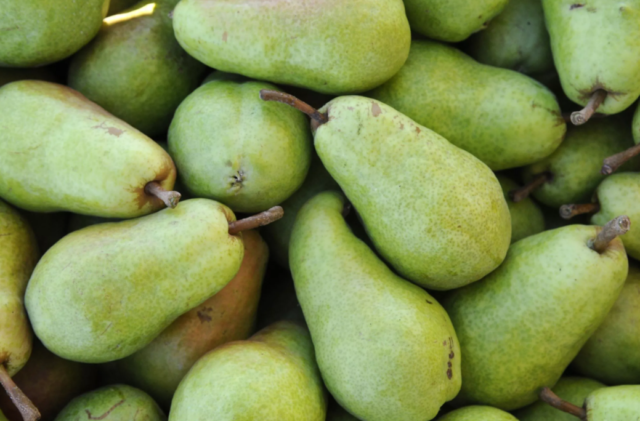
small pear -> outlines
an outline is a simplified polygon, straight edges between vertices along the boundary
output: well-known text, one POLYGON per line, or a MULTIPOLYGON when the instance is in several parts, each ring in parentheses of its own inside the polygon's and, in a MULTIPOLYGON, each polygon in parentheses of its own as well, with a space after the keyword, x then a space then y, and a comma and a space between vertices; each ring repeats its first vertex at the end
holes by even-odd
POLYGON ((583 406, 578 406, 565 401, 560 398, 548 388, 543 389, 541 393, 541 399, 550 405, 573 416, 578 418, 583 421, 626 421, 637 420, 640 413, 640 385, 622 385, 624 386, 606 387, 597 389, 589 394, 586 399, 583 406))
POLYGON ((512 415, 499 409, 488 406, 467 406, 467 407, 455 410, 441 417, 437 418, 437 421, 519 421, 512 415))
POLYGON ((236 420, 257 421, 325 421, 327 403, 322 380, 315 361, 313 345, 306 329, 291 322, 278 322, 260 331, 247 340, 229 343, 210 352, 198 360, 181 383, 173 399, 169 419, 173 421, 232 421, 236 420))
POLYGON ((497 175, 497 178, 501 185, 510 214, 511 218, 511 243, 513 243, 527 237, 544 231, 545 226, 545 222, 542 211, 536 203, 531 199, 527 198, 516 203, 509 196, 509 192, 518 188, 518 185, 512 180, 503 175, 497 175))

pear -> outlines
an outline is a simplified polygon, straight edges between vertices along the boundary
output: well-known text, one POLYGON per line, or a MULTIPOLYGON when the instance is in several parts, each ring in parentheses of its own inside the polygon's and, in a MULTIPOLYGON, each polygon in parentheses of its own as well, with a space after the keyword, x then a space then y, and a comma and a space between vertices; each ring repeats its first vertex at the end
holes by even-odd
POLYGON ((70 402, 55 419, 55 421, 98 420, 106 419, 116 421, 134 420, 157 421, 166 421, 167 417, 153 399, 141 390, 125 385, 110 385, 79 396, 70 402))
POLYGON ((541 392, 541 399, 550 405, 560 410, 579 418, 581 421, 623 421, 636 420, 640 411, 640 385, 623 385, 625 386, 606 387, 597 389, 589 394, 584 403, 583 407, 578 406, 563 400, 553 393, 550 389, 546 388, 541 392))
POLYGON ((573 0, 542 0, 547 28, 549 32, 554 61, 565 93, 572 101, 586 108, 571 115, 571 121, 577 125, 585 123, 596 111, 605 114, 613 114, 621 112, 631 105, 640 95, 640 41, 640 26, 638 22, 640 10, 640 1, 614 2, 606 0, 591 0, 587 2, 577 2, 573 0))
POLYGON ((545 226, 545 222, 542 211, 536 203, 528 197, 523 200, 516 203, 509 197, 508 193, 518 188, 518 185, 512 180, 503 175, 497 175, 497 178, 502 188, 509 210, 511 218, 511 244, 521 239, 544 231, 545 226))
POLYGON ((437 419, 437 421, 519 421, 512 415, 499 409, 488 406, 467 406, 467 407, 455 410, 437 419))
MULTIPOLYGON (((562 377, 553 388, 555 393, 562 399, 578 406, 582 406, 587 396, 592 392, 598 389, 606 387, 605 385, 592 379, 577 377, 562 377)), ((570 414, 558 410, 541 401, 539 401, 531 405, 515 412, 515 416, 521 421, 575 421, 575 418, 570 414)))
POLYGON ((518 409, 536 401, 538 391, 544 386, 552 387, 613 306, 624 284, 628 268, 628 261, 622 241, 615 237, 629 230, 629 218, 622 216, 613 220, 604 227, 574 225, 543 232, 526 238, 512 245, 503 264, 483 280, 452 292, 443 303, 458 334, 462 355, 462 389, 455 402, 461 405, 475 403, 489 405, 505 410, 518 409))
POLYGON ((488 22, 502 11, 507 4, 509 0, 478 0, 471 2, 460 0, 404 0, 411 29, 430 38, 451 42, 458 42, 467 38, 472 34, 486 28, 488 22))
POLYGON ((61 60, 72 55, 91 40, 99 30, 109 7, 109 0, 84 0, 80 2, 75 0, 57 0, 53 2, 43 2, 39 0, 0 0, 0 29, 3 41, 0 45, 0 67, 38 67, 61 60))
POLYGON ((225 287, 213 296, 177 319, 148 345, 130 356, 107 365, 105 371, 115 373, 116 379, 123 379, 126 383, 140 388, 148 393, 163 407, 169 408, 174 391, 182 379, 197 360, 207 352, 230 341, 247 339, 253 332, 262 281, 264 276, 269 254, 268 247, 256 231, 243 231, 244 256, 238 273, 225 287))
POLYGON ((410 54, 406 64, 391 80, 367 94, 405 114, 418 123, 438 133, 455 145, 471 153, 495 171, 532 164, 551 154, 560 144, 565 134, 566 126, 556 99, 552 92, 537 81, 517 72, 480 64, 454 47, 426 40, 412 42, 410 54))
POLYGON ((0 197, 23 209, 39 212, 52 212, 64 210, 103 217, 130 218, 144 215, 160 209, 165 205, 176 206, 180 193, 168 191, 173 188, 176 172, 170 156, 157 144, 132 127, 111 115, 72 89, 52 83, 39 81, 19 81, 0 87, 0 113, 3 119, 3 129, 0 133, 0 197))
POLYGON ((169 419, 173 421, 210 421, 252 420, 269 421, 324 421, 326 413, 326 399, 322 382, 315 360, 313 345, 306 329, 293 323, 282 321, 274 324, 262 330, 247 340, 229 343, 210 352, 198 360, 181 383, 173 399, 169 419))
POLYGON ((630 265, 627 280, 617 301, 604 321, 581 350, 573 362, 572 368, 580 374, 594 378, 608 384, 640 384, 640 355, 637 351, 640 347, 640 296, 640 269, 634 265, 630 265))
POLYGON ((174 112, 183 99, 199 85, 206 70, 205 66, 187 54, 176 41, 169 15, 179 0, 142 0, 123 13, 105 19, 101 30, 93 41, 72 58, 69 69, 68 85, 116 116, 149 136, 156 136, 166 133, 174 112))
POLYGON ((238 73, 251 78, 308 88, 321 93, 341 94, 362 92, 378 86, 394 75, 404 63, 408 55, 411 35, 402 0, 324 0, 320 2, 274 0, 266 2, 249 0, 230 1, 204 0, 181 0, 174 11, 173 22, 176 39, 188 53, 210 67, 227 72, 238 73))
POLYGON ((602 174, 608 175, 612 173, 622 166, 628 161, 640 154, 640 106, 638 106, 634 113, 632 123, 632 132, 635 145, 622 152, 620 152, 605 159, 601 170, 602 174))
POLYGON ((460 351, 455 332, 447 314, 434 298, 425 291, 394 274, 367 245, 353 235, 342 214, 346 201, 338 192, 325 192, 317 195, 306 203, 299 212, 295 222, 290 245, 290 264, 297 294, 314 343, 318 365, 327 388, 338 403, 356 417, 367 421, 432 420, 443 404, 454 398, 460 389, 460 351))
POLYGON ((204 84, 185 99, 178 109, 171 124, 168 138, 169 152, 175 160, 182 182, 194 196, 214 199, 221 202, 237 212, 259 212, 281 203, 294 193, 302 184, 309 169, 312 147, 311 138, 306 117, 287 105, 262 101, 258 95, 261 89, 277 89, 274 85, 262 82, 248 81, 243 83, 225 80, 216 80, 204 84))
POLYGON ((480 63, 513 70, 526 74, 543 74, 554 69, 549 37, 545 24, 541 0, 510 0, 502 12, 490 22, 487 28, 471 36, 468 40, 466 48, 469 54, 480 63))

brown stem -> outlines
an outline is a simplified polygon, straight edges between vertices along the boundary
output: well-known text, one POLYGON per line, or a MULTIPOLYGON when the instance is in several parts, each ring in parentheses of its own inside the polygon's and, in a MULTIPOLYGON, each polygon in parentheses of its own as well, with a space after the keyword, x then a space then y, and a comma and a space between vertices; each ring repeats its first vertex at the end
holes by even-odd
POLYGON ((622 235, 629 231, 631 224, 629 217, 622 215, 624 216, 619 216, 610 221, 600 230, 595 239, 591 239, 588 246, 599 253, 603 253, 606 249, 610 242, 618 236, 622 235))
POLYGON ((242 231, 253 229, 257 228, 261 226, 267 225, 280 219, 284 216, 284 212, 283 208, 279 206, 275 206, 265 211, 252 216, 229 223, 229 235, 235 235, 242 231))
POLYGON ((525 199, 535 190, 547 182, 551 181, 552 177, 551 173, 547 172, 543 172, 535 176, 530 182, 523 186, 517 189, 515 189, 509 192, 509 196, 513 202, 519 202, 525 199))
POLYGON ((570 118, 572 123, 575 125, 581 125, 586 123, 592 116, 596 112, 599 107, 604 101, 608 93, 604 90, 600 89, 592 93, 591 97, 586 106, 582 110, 572 113, 570 118))
POLYGON ((640 154, 640 144, 638 144, 624 151, 604 159, 602 168, 601 169, 601 174, 606 175, 612 174, 616 170, 625 163, 632 158, 640 154))
POLYGON ((157 181, 150 181, 145 187, 145 192, 148 194, 158 198, 163 201, 166 206, 170 208, 175 208, 178 204, 181 197, 180 193, 176 191, 168 191, 163 188, 157 181))
POLYGON ((276 91, 264 89, 260 91, 260 98, 265 101, 271 101, 280 102, 289 105, 306 114, 318 124, 323 124, 328 122, 328 118, 327 114, 322 113, 317 110, 308 104, 289 94, 276 91))
POLYGON ((31 401, 14 382, 8 373, 4 364, 0 364, 0 383, 21 414, 24 421, 35 421, 40 419, 41 415, 39 411, 31 401))
POLYGON ((564 219, 568 220, 578 215, 598 212, 600 209, 599 203, 588 203, 586 204, 574 204, 562 205, 559 210, 560 216, 564 219))
POLYGON ((542 401, 560 410, 575 416, 582 420, 586 420, 587 413, 585 409, 575 405, 562 399, 547 387, 544 387, 540 393, 539 396, 542 401))

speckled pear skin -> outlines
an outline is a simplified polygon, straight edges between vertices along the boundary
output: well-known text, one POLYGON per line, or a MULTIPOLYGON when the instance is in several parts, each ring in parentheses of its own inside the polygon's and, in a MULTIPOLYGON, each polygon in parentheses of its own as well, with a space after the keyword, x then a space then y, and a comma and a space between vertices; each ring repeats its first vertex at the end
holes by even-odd
POLYGON ((640 269, 634 265, 630 265, 627 280, 618 299, 607 317, 574 359, 572 367, 576 372, 611 385, 626 384, 640 384, 640 356, 637 351, 640 347, 640 296, 640 269))
POLYGON ((193 195, 218 200, 237 212, 255 213, 263 211, 284 201, 296 191, 304 181, 309 168, 313 146, 306 116, 288 105, 260 100, 260 89, 280 90, 272 84, 252 81, 241 83, 225 80, 216 80, 204 84, 185 99, 179 107, 170 126, 168 138, 169 151, 179 169, 180 179, 193 195))
POLYGON ((448 316, 438 302, 427 292, 394 274, 365 243, 355 237, 344 220, 342 212, 346 202, 341 193, 323 192, 309 200, 298 213, 290 243, 290 264, 297 295, 312 336, 318 363, 325 384, 338 403, 358 418, 369 421, 432 420, 443 404, 456 396, 461 386, 459 344, 448 316))
POLYGON ((586 2, 577 2, 573 0, 542 0, 546 23, 550 36, 554 60, 564 92, 572 101, 583 106, 587 104, 593 92, 599 89, 603 89, 609 92, 604 102, 598 109, 598 113, 609 114, 619 113, 631 105, 640 95, 640 28, 638 24, 640 17, 640 0, 630 0, 621 2, 604 0, 590 0, 586 2))
POLYGON ((105 372, 114 374, 115 378, 146 391, 164 408, 170 408, 171 399, 181 380, 200 357, 209 351, 228 342, 246 339, 253 333, 261 287, 269 256, 269 251, 265 242, 256 231, 243 231, 244 256, 240 269, 234 278, 221 290, 213 296, 177 319, 148 345, 127 358, 113 362, 105 367, 105 372))
POLYGON ((532 199, 528 198, 516 203, 512 201, 508 195, 510 191, 516 189, 520 186, 512 180, 503 175, 498 174, 497 178, 502 188, 507 205, 508 205, 511 218, 511 244, 523 238, 542 232, 545 228, 545 220, 541 209, 532 199))
MULTIPOLYGON (((577 377, 562 377, 553 388, 553 392, 562 399, 580 407, 582 407, 587 396, 592 392, 598 389, 606 387, 605 385, 592 379, 577 377)), ((577 421, 575 416, 559 410, 541 401, 537 401, 531 405, 513 413, 519 421, 577 421)))
POLYGON ((591 393, 586 399, 585 404, 587 411, 587 421, 628 421, 637 420, 640 413, 640 385, 623 385, 599 389, 591 393))
POLYGON ((98 419, 102 419, 110 421, 166 421, 167 417, 153 399, 141 390, 125 385, 110 385, 79 396, 69 403, 55 419, 55 421, 72 421, 98 419))
POLYGON ((502 12, 489 23, 487 28, 471 36, 468 40, 466 49, 470 55, 480 63, 513 70, 526 74, 540 74, 553 70, 554 66, 549 37, 545 24, 541 0, 510 0, 502 12))
POLYGON ((167 130, 175 111, 184 98, 199 85, 206 71, 206 67, 186 53, 176 41, 169 15, 179 0, 142 0, 119 15, 105 19, 101 30, 93 41, 72 58, 69 69, 68 85, 116 116, 149 136, 163 135, 167 130))
POLYGON ((0 87, 0 112, 4 126, 0 133, 0 196, 18 207, 37 212, 51 212, 64 210, 97 216, 120 218, 130 218, 144 215, 163 208, 163 201, 145 193, 144 188, 148 182, 157 181, 166 191, 173 188, 176 175, 175 168, 170 156, 152 140, 124 122, 112 116, 77 92, 65 86, 39 81, 19 81, 0 87))
POLYGON ((222 421, 325 421, 327 402, 323 384, 315 361, 313 345, 307 329, 288 321, 282 321, 271 325, 244 341, 236 341, 215 349, 204 356, 196 363, 181 383, 173 399, 169 419, 173 421, 207 421, 211 420, 222 421))
POLYGON ((470 406, 455 410, 441 417, 437 418, 437 421, 518 421, 514 416, 506 412, 496 408, 488 406, 470 406))
POLYGON ((91 40, 99 30, 109 7, 109 0, 57 0, 53 2, 43 2, 39 0, 0 0, 0 9, 2 13, 0 17, 0 30, 3 42, 0 46, 0 67, 36 67, 59 61, 70 56, 91 40))
POLYGON ((39 258, 39 252, 34 234, 25 219, 14 209, 0 200, 0 364, 4 365, 11 377, 15 374, 26 364, 32 351, 32 333, 24 306, 23 299, 28 280, 39 258))
POLYGON ((629 263, 620 238, 613 240, 602 255, 588 247, 588 242, 595 237, 600 228, 595 226, 572 225, 531 236, 512 245, 504 262, 499 268, 481 281, 452 292, 442 303, 450 316, 460 341, 462 354, 462 389, 456 400, 459 405, 474 403, 490 405, 505 410, 514 410, 535 402, 542 387, 553 387, 569 364, 609 312, 623 287, 629 263))
POLYGON ((508 0, 482 0, 470 2, 462 0, 404 0, 407 14, 412 30, 430 38, 450 42, 458 42, 468 38, 471 34, 486 28, 489 21, 500 13, 507 6, 508 0))
POLYGON ((299 210, 310 198, 323 191, 328 190, 339 190, 339 186, 326 170, 315 153, 312 157, 310 168, 306 178, 303 184, 291 197, 281 204, 284 210, 284 216, 279 220, 262 228, 261 231, 265 239, 269 244, 273 259, 279 264, 285 268, 289 268, 289 246, 291 234, 296 217, 299 210))
POLYGON ((511 225, 509 211, 498 181, 488 167, 468 153, 450 144, 447 140, 379 101, 357 96, 342 96, 328 103, 320 112, 328 112, 329 122, 319 126, 314 134, 316 150, 325 167, 340 186, 357 211, 376 249, 403 277, 427 288, 439 290, 453 289, 480 279, 498 266, 504 258, 511 239, 511 225))
POLYGON ((175 34, 178 41, 189 54, 212 68, 261 80, 308 88, 321 93, 339 94, 363 92, 383 83, 396 73, 404 63, 408 54, 411 35, 402 0, 354 0, 347 2, 340 0, 292 1, 286 0, 257 1, 181 0, 175 10, 173 20, 175 34))
MULTIPOLYGON (((600 183, 606 176, 599 172, 606 157, 622 152, 633 145, 632 134, 624 120, 616 118, 608 119, 594 119, 581 126, 569 126, 565 140, 554 153, 538 162, 522 169, 523 181, 528 182, 537 175, 549 171, 553 177, 552 181, 546 183, 534 191, 533 195, 537 200, 550 207, 558 208, 564 204, 590 202, 593 193, 600 183)), ((622 167, 621 171, 640 171, 640 159, 634 158, 622 167)))
POLYGON ((242 237, 228 235, 228 222, 236 219, 227 207, 206 199, 192 199, 181 203, 174 209, 167 209, 145 217, 121 222, 94 225, 67 235, 43 256, 30 279, 26 294, 26 306, 35 333, 48 349, 65 359, 96 364, 126 357, 147 345, 179 316, 206 300, 224 287, 238 272, 243 256, 242 237))
POLYGON ((441 135, 458 147, 471 153, 495 171, 531 164, 549 155, 560 145, 566 130, 556 98, 551 91, 535 80, 513 71, 480 64, 454 47, 425 40, 412 42, 411 51, 406 64, 393 78, 367 95, 388 104, 415 121, 441 135))
POLYGON ((637 199, 640 195, 640 173, 632 172, 625 173, 616 173, 606 177, 598 187, 595 193, 600 205, 600 210, 592 216, 591 223, 602 226, 608 222, 607 218, 613 215, 627 215, 632 222, 630 230, 625 235, 621 237, 625 247, 627 254, 635 259, 640 259, 640 204, 637 199))

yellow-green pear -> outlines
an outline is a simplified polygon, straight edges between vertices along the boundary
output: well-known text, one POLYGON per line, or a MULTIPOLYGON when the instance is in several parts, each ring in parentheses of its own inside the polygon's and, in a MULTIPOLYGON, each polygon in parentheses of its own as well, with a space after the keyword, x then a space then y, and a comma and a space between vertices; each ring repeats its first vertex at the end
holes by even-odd
POLYGON ((452 411, 441 417, 437 418, 437 421, 518 421, 514 416, 506 412, 496 408, 488 406, 473 405, 452 411))

